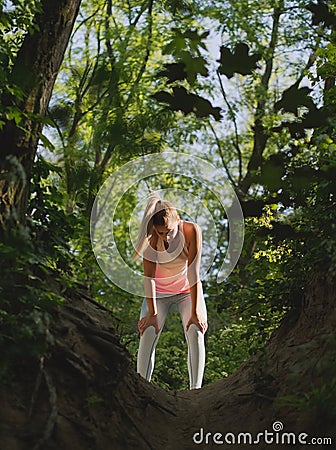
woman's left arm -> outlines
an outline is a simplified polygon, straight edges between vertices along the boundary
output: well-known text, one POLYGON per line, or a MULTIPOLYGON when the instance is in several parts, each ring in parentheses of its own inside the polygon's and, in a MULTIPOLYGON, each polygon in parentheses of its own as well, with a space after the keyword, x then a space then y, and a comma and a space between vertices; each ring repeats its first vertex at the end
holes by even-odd
POLYGON ((191 316, 186 327, 186 331, 188 331, 190 325, 193 323, 197 325, 204 334, 207 329, 207 321, 199 315, 198 309, 202 294, 202 287, 199 273, 200 271, 200 267, 202 248, 202 235, 200 227, 195 223, 193 223, 188 237, 189 242, 188 257, 188 279, 190 286, 191 301, 192 305, 191 312, 191 316))

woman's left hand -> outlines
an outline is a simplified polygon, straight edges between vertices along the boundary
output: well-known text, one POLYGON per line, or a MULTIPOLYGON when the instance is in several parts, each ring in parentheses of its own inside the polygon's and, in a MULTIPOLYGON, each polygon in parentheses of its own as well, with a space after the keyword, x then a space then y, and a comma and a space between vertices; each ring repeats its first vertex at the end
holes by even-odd
POLYGON ((186 326, 186 330, 187 332, 191 324, 195 324, 201 330, 204 335, 207 330, 208 326, 207 321, 201 318, 196 314, 192 314, 186 326))

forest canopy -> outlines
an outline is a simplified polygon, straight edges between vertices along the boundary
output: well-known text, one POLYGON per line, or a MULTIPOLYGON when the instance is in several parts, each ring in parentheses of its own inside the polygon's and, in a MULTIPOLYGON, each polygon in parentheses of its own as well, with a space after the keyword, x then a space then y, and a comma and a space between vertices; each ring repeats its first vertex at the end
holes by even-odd
MULTIPOLYGON (((335 85, 336 11, 332 2, 274 1, 139 1, 86 0, 81 1, 0 1, 0 77, 1 81, 0 130, 0 196, 1 266, 0 343, 3 360, 1 375, 9 378, 11 364, 26 355, 47 355, 55 340, 50 330, 55 305, 63 304, 65 294, 80 289, 112 312, 122 341, 134 359, 138 343, 137 323, 141 302, 139 297, 123 291, 106 278, 95 260, 90 239, 90 218, 95 199, 105 180, 126 163, 138 157, 170 151, 198 156, 212 164, 225 176, 239 199, 245 219, 245 240, 240 259, 232 274, 219 285, 211 277, 221 265, 227 250, 229 235, 226 213, 211 192, 195 178, 165 173, 144 179, 122 197, 115 219, 116 239, 121 252, 126 255, 131 252, 128 223, 140 196, 157 190, 182 188, 191 193, 212 213, 219 241, 210 272, 203 282, 209 311, 205 384, 229 376, 250 355, 260 350, 288 311, 300 307, 305 285, 317 267, 334 276, 336 272, 335 205, 336 178, 335 111, 336 89, 335 85)), ((167 389, 185 389, 187 385, 184 337, 177 316, 173 316, 161 338, 153 382, 167 389)), ((197 210, 191 219, 197 221, 197 210)))

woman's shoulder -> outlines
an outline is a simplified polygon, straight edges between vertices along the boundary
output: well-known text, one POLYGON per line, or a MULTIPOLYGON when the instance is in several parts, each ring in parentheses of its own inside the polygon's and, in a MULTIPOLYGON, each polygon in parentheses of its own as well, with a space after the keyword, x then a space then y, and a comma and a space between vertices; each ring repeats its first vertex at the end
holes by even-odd
POLYGON ((201 230, 198 224, 194 222, 184 220, 183 223, 183 230, 186 237, 190 237, 190 238, 201 231, 201 230))

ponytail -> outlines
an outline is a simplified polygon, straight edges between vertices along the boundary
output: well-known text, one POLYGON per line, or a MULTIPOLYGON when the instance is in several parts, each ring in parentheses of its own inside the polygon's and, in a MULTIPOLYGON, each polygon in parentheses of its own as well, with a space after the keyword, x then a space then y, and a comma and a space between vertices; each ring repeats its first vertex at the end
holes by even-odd
POLYGON ((145 245, 148 246, 148 240, 151 236, 153 231, 153 217, 155 213, 160 208, 160 204, 162 200, 159 194, 155 193, 150 196, 150 197, 143 215, 137 240, 135 246, 135 250, 133 256, 133 260, 135 260, 142 254, 145 245))

